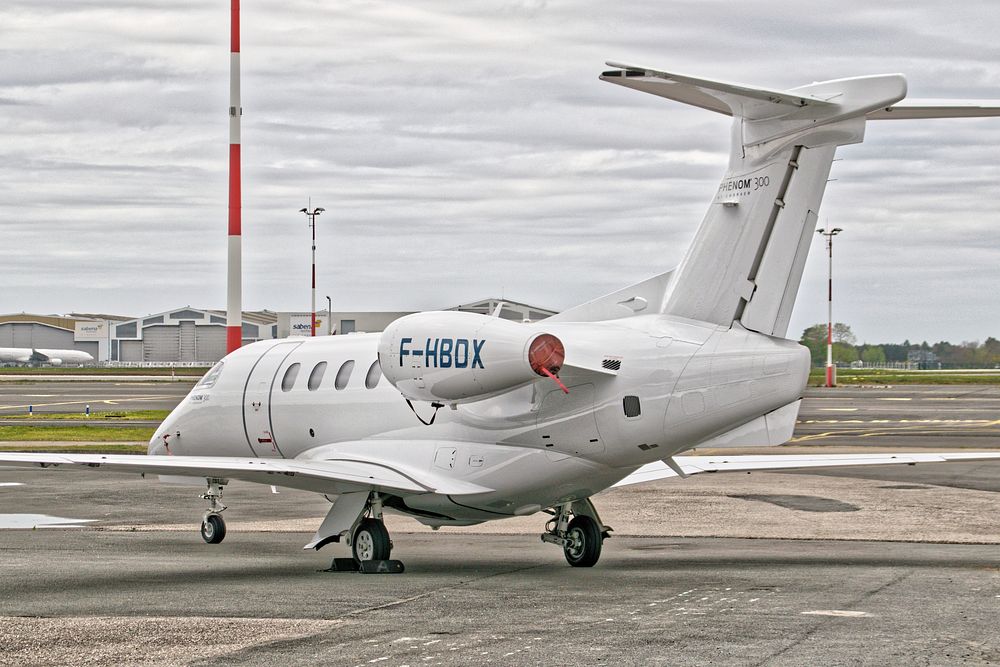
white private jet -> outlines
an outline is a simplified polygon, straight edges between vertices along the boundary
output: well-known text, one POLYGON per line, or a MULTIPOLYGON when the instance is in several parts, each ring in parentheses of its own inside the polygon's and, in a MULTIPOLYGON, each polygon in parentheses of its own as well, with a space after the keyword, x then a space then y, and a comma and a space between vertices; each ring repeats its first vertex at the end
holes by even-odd
POLYGON ((862 142, 867 120, 1000 115, 998 104, 904 103, 906 80, 897 74, 833 80, 789 90, 771 90, 610 63, 603 80, 734 117, 729 167, 695 238, 678 268, 535 323, 516 323, 495 317, 459 312, 425 312, 399 318, 382 333, 257 342, 228 355, 207 374, 155 432, 146 456, 25 453, 0 453, 0 463, 19 466, 70 467, 200 478, 208 484, 202 538, 216 544, 226 535, 220 496, 231 479, 309 490, 336 499, 306 549, 344 541, 359 564, 388 561, 392 544, 382 521, 384 511, 400 512, 432 527, 466 525, 547 511, 550 516, 541 540, 561 546, 570 566, 594 566, 608 532, 589 498, 609 487, 704 472, 966 460, 1000 459, 1000 452, 774 456, 682 456, 691 448, 781 444, 791 437, 810 366, 809 350, 785 337, 836 146, 862 142))
POLYGON ((0 347, 0 362, 9 362, 31 364, 35 365, 48 364, 55 366, 66 364, 81 364, 93 361, 93 356, 86 352, 73 350, 22 348, 12 348, 0 347))

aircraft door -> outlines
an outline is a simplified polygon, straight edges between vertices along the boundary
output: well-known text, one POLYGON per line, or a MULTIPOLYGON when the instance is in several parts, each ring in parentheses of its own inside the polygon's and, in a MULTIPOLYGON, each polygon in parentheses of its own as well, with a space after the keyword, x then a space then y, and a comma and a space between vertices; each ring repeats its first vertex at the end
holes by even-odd
POLYGON ((274 437, 271 416, 271 395, 275 382, 276 375, 283 362, 293 350, 302 344, 297 342, 283 342, 275 345, 268 349, 255 364, 248 377, 244 392, 243 411, 245 431, 249 447, 256 457, 282 457, 283 455, 274 437))
POLYGON ((576 456, 597 455, 604 451, 605 445, 599 433, 595 416, 595 389, 592 383, 570 385, 568 395, 560 389, 549 390, 542 398, 537 417, 537 433, 546 450, 576 456))

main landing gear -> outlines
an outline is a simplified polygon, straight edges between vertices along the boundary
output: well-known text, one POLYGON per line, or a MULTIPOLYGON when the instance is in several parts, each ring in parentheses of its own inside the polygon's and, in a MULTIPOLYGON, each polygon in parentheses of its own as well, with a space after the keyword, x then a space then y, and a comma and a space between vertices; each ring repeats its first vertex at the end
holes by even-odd
POLYGON ((390 559, 393 543, 383 522, 381 498, 378 493, 372 492, 369 496, 364 509, 348 533, 348 543, 351 548, 352 558, 334 558, 329 571, 359 571, 366 574, 379 573, 401 573, 405 570, 402 562, 390 559))
POLYGON ((597 563, 601 554, 603 540, 607 538, 612 529, 603 525, 593 505, 589 499, 562 504, 556 508, 551 519, 546 523, 546 532, 541 535, 541 541, 562 546, 567 562, 574 567, 591 567, 597 563))
POLYGON ((226 526, 221 514, 227 507, 220 502, 226 480, 207 479, 208 489, 200 498, 209 501, 209 507, 204 514, 201 526, 201 537, 207 544, 217 544, 222 542, 226 535, 226 526))

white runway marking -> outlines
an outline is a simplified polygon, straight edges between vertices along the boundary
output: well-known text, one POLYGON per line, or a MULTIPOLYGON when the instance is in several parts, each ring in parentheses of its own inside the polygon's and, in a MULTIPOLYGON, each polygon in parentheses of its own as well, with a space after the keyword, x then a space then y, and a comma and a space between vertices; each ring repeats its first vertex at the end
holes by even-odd
POLYGON ((842 610, 817 610, 813 611, 805 611, 800 613, 803 615, 813 615, 837 617, 871 617, 870 613, 862 611, 842 610))
POLYGON ((83 527, 83 524, 92 522, 96 520, 75 519, 59 517, 41 514, 0 514, 0 529, 32 529, 40 527, 83 527))
POLYGON ((24 485, 23 483, 15 482, 0 482, 0 487, 9 487, 20 486, 24 485))

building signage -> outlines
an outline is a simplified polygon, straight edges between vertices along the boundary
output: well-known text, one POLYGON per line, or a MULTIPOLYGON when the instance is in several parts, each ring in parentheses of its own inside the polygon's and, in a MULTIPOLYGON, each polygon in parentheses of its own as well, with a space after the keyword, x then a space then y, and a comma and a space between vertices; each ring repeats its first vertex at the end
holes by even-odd
MULTIPOLYGON (((310 315, 291 315, 289 319, 289 336, 311 336, 310 319, 310 315)), ((327 316, 317 315, 316 320, 316 335, 327 335, 326 321, 327 316)))
POLYGON ((108 324, 104 321, 77 321, 75 324, 74 341, 100 341, 108 339, 108 324))

